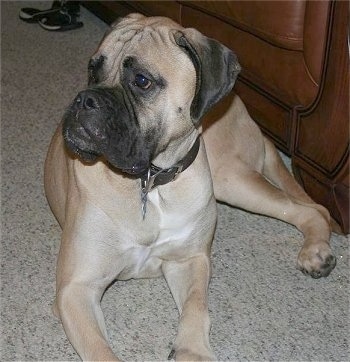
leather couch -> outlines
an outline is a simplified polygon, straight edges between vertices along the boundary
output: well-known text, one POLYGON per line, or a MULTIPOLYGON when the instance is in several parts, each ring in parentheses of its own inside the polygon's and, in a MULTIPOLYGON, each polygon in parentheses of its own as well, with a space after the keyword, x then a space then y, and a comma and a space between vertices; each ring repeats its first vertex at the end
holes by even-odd
POLYGON ((243 69, 235 86, 235 90, 244 101, 251 115, 270 139, 283 151, 291 157, 293 170, 297 179, 315 201, 327 207, 344 232, 349 232, 349 86, 348 5, 347 1, 312 1, 294 0, 292 1, 92 1, 82 2, 85 6, 108 23, 131 12, 140 12, 146 15, 156 15, 167 16, 187 27, 194 27, 208 36, 215 38, 236 52, 243 69))

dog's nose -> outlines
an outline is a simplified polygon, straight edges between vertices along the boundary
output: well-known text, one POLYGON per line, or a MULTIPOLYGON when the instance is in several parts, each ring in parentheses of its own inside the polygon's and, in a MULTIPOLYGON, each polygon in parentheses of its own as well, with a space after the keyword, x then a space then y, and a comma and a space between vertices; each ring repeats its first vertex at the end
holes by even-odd
POLYGON ((76 105, 79 109, 90 110, 98 109, 99 107, 97 96, 97 95, 90 91, 86 90, 81 92, 76 96, 75 102, 76 105))

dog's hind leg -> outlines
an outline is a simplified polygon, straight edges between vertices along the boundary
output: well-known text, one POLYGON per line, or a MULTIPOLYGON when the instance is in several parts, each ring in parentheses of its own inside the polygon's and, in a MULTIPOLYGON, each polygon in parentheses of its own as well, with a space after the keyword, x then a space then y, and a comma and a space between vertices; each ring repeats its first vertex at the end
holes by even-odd
POLYGON ((175 356, 175 360, 186 361, 212 361, 217 360, 211 350, 209 343, 209 336, 210 324, 208 310, 208 287, 210 276, 210 262, 207 256, 203 255, 176 262, 168 261, 163 263, 162 268, 165 278, 169 286, 178 308, 180 315, 180 319, 177 337, 174 346, 171 356, 175 356))
POLYGON ((284 167, 275 159, 268 145, 264 168, 266 176, 270 176, 274 185, 270 182, 259 172, 249 169, 245 163, 236 158, 232 162, 232 167, 228 169, 227 164, 215 168, 213 175, 214 192, 216 199, 249 211, 273 217, 284 221, 296 226, 304 234, 304 243, 298 257, 298 265, 299 269, 315 278, 328 275, 336 264, 336 260, 332 253, 329 245, 330 231, 329 213, 322 206, 316 205, 311 200, 304 192, 284 167), (276 167, 280 168, 276 174, 276 167), (273 167, 272 162, 277 162, 273 167))
POLYGON ((267 179, 273 183, 279 188, 285 192, 297 202, 316 209, 320 211, 327 220, 329 220, 333 231, 337 233, 341 233, 340 226, 331 218, 327 209, 321 205, 314 202, 294 178, 286 167, 272 142, 265 138, 264 137, 265 149, 265 157, 263 170, 263 174, 267 179))
POLYGON ((303 189, 296 181, 291 174, 283 162, 274 145, 266 138, 264 138, 265 152, 265 156, 263 168, 263 175, 269 180, 282 190, 292 197, 306 203, 312 204, 316 205, 303 189))

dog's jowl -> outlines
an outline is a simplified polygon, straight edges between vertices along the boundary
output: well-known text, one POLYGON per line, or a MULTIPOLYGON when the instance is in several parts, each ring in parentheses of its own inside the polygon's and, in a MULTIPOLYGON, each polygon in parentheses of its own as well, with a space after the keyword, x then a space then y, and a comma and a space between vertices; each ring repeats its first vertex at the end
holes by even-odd
POLYGON ((326 209, 312 201, 287 171, 273 145, 263 136, 238 97, 231 92, 241 67, 232 50, 192 29, 186 29, 166 18, 147 18, 136 13, 116 22, 88 63, 89 85, 78 94, 67 109, 50 145, 45 167, 45 185, 48 201, 63 231, 57 267, 57 291, 54 310, 61 320, 68 338, 83 360, 117 360, 109 346, 100 300, 107 287, 113 280, 165 276, 180 313, 178 332, 171 355, 178 360, 216 360, 209 343, 208 286, 211 272, 210 251, 216 223, 216 199, 253 212, 275 217, 295 225, 304 234, 304 243, 297 259, 297 265, 303 272, 316 278, 328 275, 336 263, 329 246, 330 218, 326 209), (223 98, 218 112, 207 112, 223 98))

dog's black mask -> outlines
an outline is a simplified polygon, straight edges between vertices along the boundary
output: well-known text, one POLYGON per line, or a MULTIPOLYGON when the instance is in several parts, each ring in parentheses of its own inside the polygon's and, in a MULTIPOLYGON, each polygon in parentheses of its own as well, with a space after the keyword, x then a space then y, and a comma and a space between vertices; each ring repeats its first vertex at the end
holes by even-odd
POLYGON ((143 173, 149 167, 155 147, 155 141, 145 135, 141 134, 139 125, 132 106, 126 93, 123 89, 96 87, 91 87, 79 93, 67 110, 64 116, 63 123, 63 136, 68 149, 79 156, 84 162, 95 162, 101 155, 113 166, 125 172, 137 175, 143 173))

